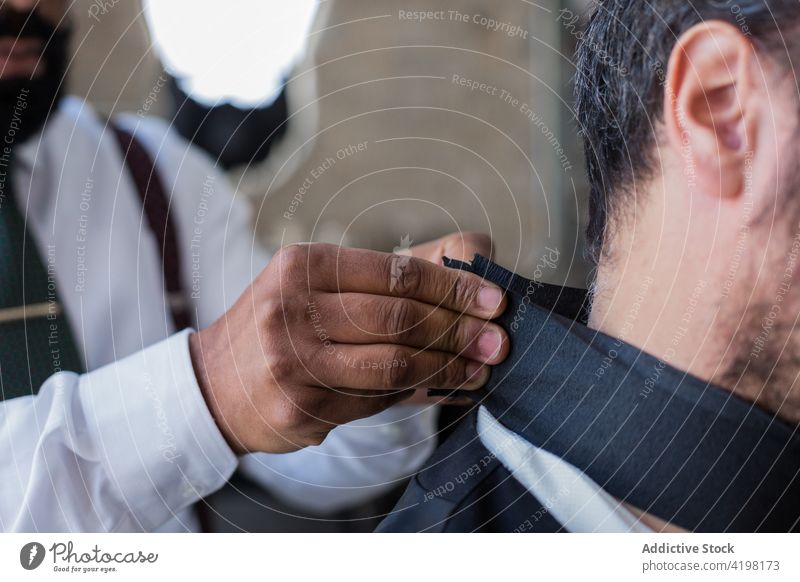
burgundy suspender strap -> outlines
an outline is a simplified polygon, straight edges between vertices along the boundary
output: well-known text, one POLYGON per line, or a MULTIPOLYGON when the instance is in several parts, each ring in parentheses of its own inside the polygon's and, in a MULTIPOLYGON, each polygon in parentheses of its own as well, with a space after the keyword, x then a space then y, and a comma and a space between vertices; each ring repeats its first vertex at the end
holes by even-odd
POLYGON ((191 326, 186 297, 181 278, 180 258, 176 232, 170 213, 170 204, 163 184, 151 158, 145 149, 132 133, 117 126, 110 124, 122 151, 124 159, 132 177, 141 201, 151 231, 156 238, 162 261, 162 267, 168 302, 175 327, 179 331, 191 326))

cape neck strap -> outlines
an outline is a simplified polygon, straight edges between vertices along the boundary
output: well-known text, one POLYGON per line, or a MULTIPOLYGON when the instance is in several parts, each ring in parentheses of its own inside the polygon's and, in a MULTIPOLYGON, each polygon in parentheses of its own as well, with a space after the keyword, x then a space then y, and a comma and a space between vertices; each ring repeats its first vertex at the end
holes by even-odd
POLYGON ((471 264, 446 259, 446 266, 476 273, 508 290, 508 307, 498 322, 508 330, 512 346, 508 360, 493 368, 491 380, 483 391, 472 395, 504 425, 533 443, 576 466, 612 495, 676 525, 695 531, 797 531, 800 527, 800 438, 797 426, 791 426, 725 390, 684 373, 626 343, 586 327, 587 292, 529 281, 504 269, 478 255, 471 264))

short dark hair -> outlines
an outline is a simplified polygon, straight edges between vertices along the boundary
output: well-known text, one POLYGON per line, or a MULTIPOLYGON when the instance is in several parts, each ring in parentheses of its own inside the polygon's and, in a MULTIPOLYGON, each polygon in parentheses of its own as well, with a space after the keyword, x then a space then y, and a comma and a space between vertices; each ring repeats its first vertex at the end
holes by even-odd
POLYGON ((760 49, 767 50, 780 61, 789 63, 786 41, 800 18, 800 2, 796 0, 595 0, 593 9, 577 50, 575 87, 576 113, 583 142, 590 186, 587 250, 592 261, 599 262, 609 221, 632 209, 636 203, 634 185, 648 179, 652 169, 656 138, 656 122, 663 116, 663 84, 670 55, 678 38, 695 24, 707 20, 723 20, 740 28, 760 49))

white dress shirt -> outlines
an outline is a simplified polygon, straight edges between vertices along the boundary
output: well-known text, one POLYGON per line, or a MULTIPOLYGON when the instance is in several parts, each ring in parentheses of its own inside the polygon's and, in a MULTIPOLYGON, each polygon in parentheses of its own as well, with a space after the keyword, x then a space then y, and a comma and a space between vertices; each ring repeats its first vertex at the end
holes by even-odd
MULTIPOLYGON (((608 533, 641 532, 652 532, 617 500, 605 491, 589 477, 568 462, 530 443, 501 424, 485 407, 480 407, 478 414, 477 429, 481 442, 542 505, 542 512, 548 512, 568 531, 575 533, 603 532, 608 533)), ((526 520, 536 520, 538 516, 521 516, 520 531, 526 531, 526 520)))
MULTIPOLYGON (((42 255, 54 262, 56 287, 89 374, 60 373, 48 379, 37 396, 0 402, 0 531, 168 531, 196 529, 190 505, 224 485, 239 464, 211 417, 197 385, 188 352, 188 331, 174 331, 163 291, 160 256, 115 138, 83 101, 66 97, 41 134, 18 147, 14 186, 20 208, 42 255)), ((269 257, 255 242, 247 204, 235 198, 214 163, 179 139, 164 122, 130 115, 117 118, 118 124, 133 131, 154 158, 171 202, 182 262, 182 279, 201 327, 223 314, 267 262, 269 257)), ((433 411, 403 405, 361 422, 335 429, 321 446, 286 455, 249 455, 241 461, 244 470, 288 501, 315 511, 335 510, 386 490, 419 467, 434 447, 433 411)))

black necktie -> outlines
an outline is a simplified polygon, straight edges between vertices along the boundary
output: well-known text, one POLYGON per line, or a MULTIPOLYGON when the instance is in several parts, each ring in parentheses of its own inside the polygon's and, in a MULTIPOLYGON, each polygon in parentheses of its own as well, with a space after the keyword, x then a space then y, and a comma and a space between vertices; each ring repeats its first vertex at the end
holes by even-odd
POLYGON ((0 272, 2 276, 0 283, 0 401, 36 393, 49 376, 60 371, 82 371, 81 361, 67 320, 57 294, 55 278, 55 248, 39 249, 26 228, 26 223, 17 205, 12 184, 13 159, 7 166, 0 165, 0 272))

